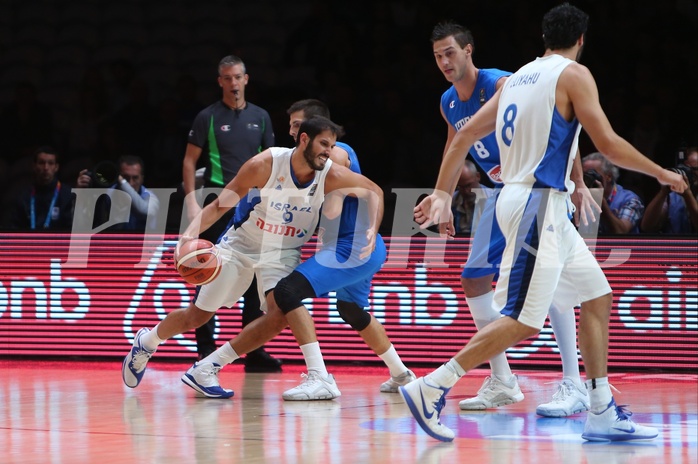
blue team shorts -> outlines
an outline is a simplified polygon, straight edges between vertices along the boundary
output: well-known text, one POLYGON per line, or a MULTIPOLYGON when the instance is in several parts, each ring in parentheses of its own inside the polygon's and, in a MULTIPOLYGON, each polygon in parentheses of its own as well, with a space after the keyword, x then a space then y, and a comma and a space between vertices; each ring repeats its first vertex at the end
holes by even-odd
POLYGON ((497 199, 502 189, 497 189, 485 202, 480 220, 476 227, 475 232, 472 238, 469 256, 461 275, 462 278, 476 278, 494 274, 493 280, 497 280, 499 275, 499 270, 504 250, 506 245, 504 236, 500 228, 495 215, 495 208, 497 199))
POLYGON ((308 279, 318 297, 325 296, 331 291, 336 291, 337 300, 351 302, 363 308, 368 307, 369 303, 368 298, 370 293, 372 278, 381 268, 386 259, 386 247, 381 236, 377 234, 375 250, 367 259, 360 260, 356 251, 352 254, 352 250, 360 249, 347 240, 338 240, 335 246, 324 247, 309 259, 299 265, 296 270, 308 279))

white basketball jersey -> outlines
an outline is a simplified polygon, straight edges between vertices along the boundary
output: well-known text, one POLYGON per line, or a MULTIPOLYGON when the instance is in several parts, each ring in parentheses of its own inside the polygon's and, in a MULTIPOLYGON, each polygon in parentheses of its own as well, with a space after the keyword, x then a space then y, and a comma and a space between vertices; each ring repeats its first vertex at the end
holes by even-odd
POLYGON ((569 123, 560 115, 555 106, 556 100, 555 95, 558 79, 562 71, 573 61, 555 53, 528 63, 507 79, 499 102, 496 126, 496 135, 500 149, 502 173, 501 178, 505 184, 520 183, 535 187, 550 188, 572 192, 575 186, 569 179, 573 159, 576 154, 579 134, 581 127, 576 118, 569 123))
POLYGON ((237 207, 234 222, 222 238, 221 243, 247 253, 262 253, 284 249, 299 248, 312 237, 319 219, 319 214, 325 195, 325 179, 333 162, 328 159, 323 170, 315 172, 315 177, 306 185, 298 186, 291 169, 291 157, 295 149, 291 148, 272 147, 272 172, 266 184, 259 189, 253 190, 241 200, 237 207))

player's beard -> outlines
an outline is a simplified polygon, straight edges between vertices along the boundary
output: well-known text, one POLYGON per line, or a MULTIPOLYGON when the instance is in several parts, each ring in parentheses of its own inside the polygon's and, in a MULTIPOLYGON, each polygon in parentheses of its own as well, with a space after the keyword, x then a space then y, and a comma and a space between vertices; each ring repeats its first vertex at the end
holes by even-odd
POLYGON ((576 56, 576 62, 580 62, 585 45, 583 44, 579 49, 576 56))
POLYGON ((309 166, 314 170, 321 171, 325 168, 326 162, 325 160, 321 165, 319 159, 315 155, 312 150, 312 144, 309 144, 303 152, 304 158, 309 166))

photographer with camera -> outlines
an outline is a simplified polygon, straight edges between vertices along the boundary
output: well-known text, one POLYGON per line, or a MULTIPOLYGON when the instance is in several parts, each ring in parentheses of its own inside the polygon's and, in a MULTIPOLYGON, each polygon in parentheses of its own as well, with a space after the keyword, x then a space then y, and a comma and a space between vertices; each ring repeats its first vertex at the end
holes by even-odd
POLYGON ((642 232, 658 232, 670 234, 695 234, 698 230, 698 147, 691 147, 685 150, 685 159, 679 159, 676 167, 671 170, 683 175, 689 187, 683 194, 677 194, 662 186, 657 194, 649 203, 641 224, 642 232))
MULTIPOLYGON (((144 177, 144 162, 139 156, 125 155, 120 157, 116 165, 110 162, 99 163, 92 171, 85 169, 80 172, 77 180, 76 187, 83 188, 90 187, 109 188, 110 192, 116 189, 123 191, 131 198, 130 204, 115 203, 114 208, 130 208, 129 222, 114 225, 110 230, 124 230, 146 232, 146 222, 149 216, 156 217, 159 209, 159 200, 143 185, 144 177)), ((111 198, 104 198, 103 201, 98 201, 95 213, 95 227, 108 220, 111 207, 111 198)), ((156 227, 156 222, 152 219, 148 226, 151 230, 156 227)))
POLYGON ((614 165, 601 153, 596 152, 586 156, 582 159, 585 182, 589 188, 603 188, 603 192, 599 230, 599 234, 634 234, 639 233, 639 224, 644 211, 644 205, 638 195, 631 191, 624 188, 617 183, 619 172, 618 168, 614 165))
POLYGON ((72 223, 73 215, 73 203, 71 187, 60 182, 57 177, 59 166, 59 157, 56 151, 48 146, 42 146, 35 150, 32 165, 33 181, 20 189, 15 198, 15 203, 8 225, 12 229, 39 231, 69 231, 72 223))

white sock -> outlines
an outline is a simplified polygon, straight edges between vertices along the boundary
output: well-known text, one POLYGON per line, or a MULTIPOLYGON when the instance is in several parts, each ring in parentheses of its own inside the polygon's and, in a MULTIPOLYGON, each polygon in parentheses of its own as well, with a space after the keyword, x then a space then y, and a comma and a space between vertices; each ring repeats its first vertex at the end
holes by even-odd
POLYGON ((167 340, 160 339, 157 332, 159 325, 158 323, 154 328, 147 333, 141 337, 141 345, 149 351, 153 351, 157 350, 158 346, 167 340))
POLYGON ((431 373, 426 376, 429 382, 446 388, 452 388, 455 384, 466 372, 453 358, 441 366, 431 373))
MULTIPOLYGON (((491 322, 500 318, 501 314, 493 308, 493 300, 494 292, 491 291, 483 295, 470 298, 466 297, 466 301, 470 309, 471 314, 478 330, 482 329, 491 322)), ((513 375, 504 352, 490 358, 489 362, 492 374, 503 381, 509 380, 513 375)))
POLYGON ((201 362, 208 362, 224 366, 231 363, 240 357, 235 351, 230 344, 231 343, 226 342, 219 348, 208 356, 201 360, 201 362))
POLYGON ((590 410, 592 413, 599 414, 605 411, 612 399, 612 395, 608 381, 608 377, 600 377, 602 378, 590 379, 585 380, 585 384, 589 394, 590 404, 590 410))
POLYGON ((404 373, 408 370, 407 368, 401 360, 395 349, 392 343, 389 349, 379 356, 384 362, 389 369, 391 377, 396 377, 404 373))
POLYGON ((308 372, 313 371, 318 372, 323 377, 327 377, 328 373, 320 349, 319 342, 311 342, 300 347, 305 360, 308 372))
POLYGON ((560 353, 563 371, 563 377, 568 378, 574 382, 581 389, 583 389, 583 383, 580 376, 579 361, 577 346, 577 331, 574 308, 569 308, 562 311, 552 305, 549 310, 549 317, 550 321, 560 353))

